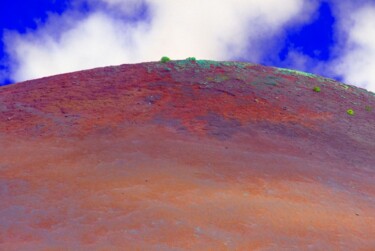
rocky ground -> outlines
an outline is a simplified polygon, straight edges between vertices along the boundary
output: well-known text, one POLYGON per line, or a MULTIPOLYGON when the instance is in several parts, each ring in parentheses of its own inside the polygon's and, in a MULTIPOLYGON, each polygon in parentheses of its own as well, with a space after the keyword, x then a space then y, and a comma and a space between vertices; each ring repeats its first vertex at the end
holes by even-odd
POLYGON ((317 76, 299 72, 239 62, 222 62, 190 59, 177 61, 144 63, 101 68, 59 75, 0 87, 0 250, 249 250, 253 249, 266 250, 374 250, 375 244, 375 95, 362 89, 317 76))

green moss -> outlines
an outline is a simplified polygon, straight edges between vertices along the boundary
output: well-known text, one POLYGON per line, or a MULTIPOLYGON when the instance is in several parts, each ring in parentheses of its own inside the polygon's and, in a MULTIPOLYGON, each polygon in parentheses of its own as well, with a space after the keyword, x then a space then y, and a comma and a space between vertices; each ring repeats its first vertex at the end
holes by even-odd
POLYGON ((277 68, 276 71, 288 75, 294 74, 295 75, 301 75, 307 77, 314 78, 315 76, 315 78, 319 77, 313 74, 308 73, 295 70, 281 68, 277 68))
POLYGON ((217 67, 221 65, 221 63, 216 61, 210 60, 196 60, 196 62, 201 68, 210 69, 211 65, 214 65, 212 66, 217 67))
POLYGON ((348 115, 353 116, 354 114, 354 110, 352 109, 348 109, 347 112, 348 115))
POLYGON ((313 91, 318 92, 322 91, 320 90, 322 89, 318 86, 315 86, 313 89, 313 91))
POLYGON ((344 84, 339 85, 344 89, 346 90, 349 89, 349 86, 344 84))
POLYGON ((165 56, 164 55, 161 59, 162 64, 163 63, 167 63, 166 62, 170 61, 170 58, 165 56))
POLYGON ((247 68, 249 66, 253 65, 253 64, 241 62, 225 61, 204 60, 198 60, 193 57, 190 57, 185 60, 179 61, 174 61, 174 63, 180 66, 183 66, 191 62, 192 61, 194 61, 200 68, 209 69, 212 67, 221 67, 225 66, 232 67, 236 67, 236 71, 242 70, 247 68))
POLYGON ((229 61, 224 61, 223 60, 222 65, 227 66, 235 67, 241 69, 246 69, 247 65, 248 66, 254 65, 252 64, 243 62, 229 61))
POLYGON ((277 77, 271 76, 267 76, 265 79, 265 80, 264 84, 273 86, 277 86, 278 85, 277 81, 277 77))

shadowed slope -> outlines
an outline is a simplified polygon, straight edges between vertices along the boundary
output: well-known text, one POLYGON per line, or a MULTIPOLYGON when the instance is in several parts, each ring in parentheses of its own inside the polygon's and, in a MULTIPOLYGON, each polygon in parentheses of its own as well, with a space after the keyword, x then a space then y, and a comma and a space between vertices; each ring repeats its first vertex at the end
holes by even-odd
POLYGON ((361 89, 309 74, 245 63, 183 60, 164 63, 147 63, 100 68, 29 81, 0 88, 0 193, 2 201, 0 205, 0 247, 7 250, 55 248, 86 249, 148 249, 163 250, 176 248, 204 250, 263 249, 289 248, 304 249, 350 249, 375 247, 375 129, 375 98, 373 94, 361 89), (314 86, 320 86, 321 92, 313 92, 314 86), (347 114, 347 109, 353 109, 354 116, 347 114))

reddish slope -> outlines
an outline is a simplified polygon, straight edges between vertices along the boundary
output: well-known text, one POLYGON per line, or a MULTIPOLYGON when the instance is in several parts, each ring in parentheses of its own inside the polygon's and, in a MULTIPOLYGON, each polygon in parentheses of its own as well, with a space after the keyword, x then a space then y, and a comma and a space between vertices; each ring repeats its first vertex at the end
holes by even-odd
POLYGON ((0 249, 9 250, 36 249, 117 250, 164 250, 175 248, 205 250, 292 249, 375 249, 375 112, 375 94, 327 79, 291 71, 243 63, 202 61, 160 62, 102 68, 60 75, 16 84, 0 88, 0 249), (313 86, 320 86, 322 92, 313 92, 313 86), (347 109, 354 109, 354 117, 347 114, 347 109))

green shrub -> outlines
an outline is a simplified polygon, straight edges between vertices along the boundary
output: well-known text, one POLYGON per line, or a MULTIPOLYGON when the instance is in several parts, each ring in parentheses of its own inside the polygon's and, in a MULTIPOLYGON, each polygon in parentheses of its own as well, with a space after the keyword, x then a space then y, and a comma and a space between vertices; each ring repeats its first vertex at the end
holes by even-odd
POLYGON ((347 112, 347 114, 353 116, 354 114, 354 110, 352 109, 348 109, 347 112))
POLYGON ((372 107, 371 106, 367 106, 365 107, 366 111, 370 112, 371 110, 372 112, 372 107))
POLYGON ((162 64, 163 63, 167 63, 166 62, 170 61, 170 58, 165 56, 164 55, 161 59, 162 64))
POLYGON ((194 61, 195 63, 196 59, 195 57, 189 57, 185 60, 192 61, 194 61))
POLYGON ((315 86, 313 89, 313 91, 318 92, 322 91, 321 90, 319 86, 315 86))

